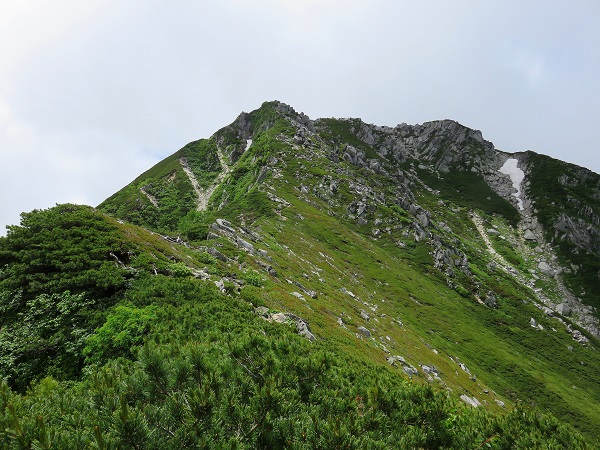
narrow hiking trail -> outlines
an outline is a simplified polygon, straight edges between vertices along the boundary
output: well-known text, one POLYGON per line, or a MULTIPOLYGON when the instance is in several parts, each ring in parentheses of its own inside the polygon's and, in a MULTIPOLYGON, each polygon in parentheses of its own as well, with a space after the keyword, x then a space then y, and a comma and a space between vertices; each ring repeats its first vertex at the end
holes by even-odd
POLYGON ((179 160, 181 167, 188 177, 198 198, 198 204, 197 211, 206 210, 207 199, 203 208, 201 208, 202 201, 204 194, 204 189, 201 188, 196 178, 188 164, 186 157, 181 157, 179 160))
POLYGON ((527 278, 518 270, 516 268, 506 261, 506 259, 495 250, 484 226, 482 218, 477 213, 472 213, 471 218, 477 230, 484 242, 490 255, 499 268, 511 276, 524 286, 532 290, 532 291, 539 302, 539 307, 552 305, 553 303, 549 298, 542 294, 540 290, 535 289, 534 281, 527 278))
POLYGON ((197 211, 204 211, 207 209, 210 198, 216 189, 225 178, 231 171, 231 167, 227 164, 225 156, 221 150, 222 149, 217 148, 217 154, 222 170, 207 188, 202 188, 199 184, 193 172, 189 166, 185 157, 181 157, 179 161, 182 168, 188 177, 192 185, 197 196, 197 211))
POLYGON ((472 213, 471 218, 477 230, 481 236, 485 243, 489 253, 496 262, 500 264, 505 271, 508 271, 508 267, 512 267, 494 248, 491 242, 483 224, 483 221, 479 215, 475 213, 472 213))
POLYGON ((142 187, 140 190, 149 200, 152 204, 153 206, 158 208, 158 202, 156 198, 150 194, 142 187))

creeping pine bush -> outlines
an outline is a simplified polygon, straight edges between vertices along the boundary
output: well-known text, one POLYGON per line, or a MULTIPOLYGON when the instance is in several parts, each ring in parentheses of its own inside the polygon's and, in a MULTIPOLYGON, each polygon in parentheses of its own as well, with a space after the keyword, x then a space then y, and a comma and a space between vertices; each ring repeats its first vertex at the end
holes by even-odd
POLYGON ((108 316, 105 323, 91 335, 87 339, 83 353, 87 364, 101 362, 120 356, 132 357, 131 349, 141 344, 145 335, 149 330, 151 325, 156 319, 156 308, 152 306, 142 308, 126 305, 117 305, 108 316))
POLYGON ((243 275, 243 277, 244 281, 251 285, 256 287, 260 287, 262 286, 264 282, 264 278, 256 271, 252 270, 247 272, 243 275))

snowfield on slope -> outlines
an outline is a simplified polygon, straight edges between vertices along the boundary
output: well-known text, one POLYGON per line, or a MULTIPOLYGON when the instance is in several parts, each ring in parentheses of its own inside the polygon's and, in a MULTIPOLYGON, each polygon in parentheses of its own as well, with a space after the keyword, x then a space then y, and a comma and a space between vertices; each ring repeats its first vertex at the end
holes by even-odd
POLYGON ((517 200, 519 209, 522 210, 524 209, 523 205, 523 201, 521 198, 521 183, 523 182, 525 175, 523 171, 518 167, 518 160, 514 158, 509 158, 498 171, 509 176, 513 184, 513 187, 518 191, 513 194, 517 200))

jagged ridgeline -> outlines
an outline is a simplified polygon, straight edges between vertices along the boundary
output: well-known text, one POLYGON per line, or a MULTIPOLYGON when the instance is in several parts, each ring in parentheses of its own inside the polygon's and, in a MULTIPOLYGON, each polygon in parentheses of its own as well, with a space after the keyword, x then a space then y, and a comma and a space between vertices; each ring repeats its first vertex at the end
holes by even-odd
POLYGON ((597 448, 600 428, 600 397, 598 325, 600 177, 591 171, 530 152, 510 154, 497 150, 476 131, 449 120, 391 127, 369 125, 358 119, 312 119, 279 102, 268 102, 207 138, 190 143, 143 174, 96 208, 68 205, 28 213, 0 239, 0 370, 5 381, 0 390, 1 448, 597 448))

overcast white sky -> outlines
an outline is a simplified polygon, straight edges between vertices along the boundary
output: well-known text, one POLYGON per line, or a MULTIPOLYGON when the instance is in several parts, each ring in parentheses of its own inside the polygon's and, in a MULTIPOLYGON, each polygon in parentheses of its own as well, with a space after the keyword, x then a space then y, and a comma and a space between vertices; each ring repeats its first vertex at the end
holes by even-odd
POLYGON ((600 171, 600 146, 595 135, 600 117, 600 2, 596 0, 546 1, 480 0, 172 0, 0 0, 0 234, 4 234, 4 224, 18 224, 20 212, 67 202, 96 205, 148 168, 192 140, 209 136, 244 111, 251 111, 267 100, 281 100, 312 117, 359 117, 368 122, 389 126, 448 118, 480 130, 499 149, 512 152, 530 149, 600 171))

